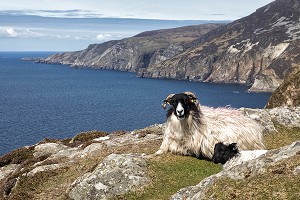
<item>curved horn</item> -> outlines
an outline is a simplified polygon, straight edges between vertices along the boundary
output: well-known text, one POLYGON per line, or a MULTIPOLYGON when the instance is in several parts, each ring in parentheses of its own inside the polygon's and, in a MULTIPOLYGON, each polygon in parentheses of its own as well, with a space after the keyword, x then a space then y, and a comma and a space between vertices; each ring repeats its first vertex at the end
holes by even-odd
POLYGON ((197 99, 196 95, 192 92, 188 91, 183 93, 185 94, 192 97, 192 98, 197 99))
POLYGON ((166 107, 166 104, 169 103, 170 99, 176 94, 169 94, 163 102, 162 106, 165 110, 166 107))
POLYGON ((196 96, 193 92, 188 91, 183 93, 187 95, 190 97, 191 102, 192 102, 196 105, 199 110, 200 110, 200 104, 197 97, 196 96))

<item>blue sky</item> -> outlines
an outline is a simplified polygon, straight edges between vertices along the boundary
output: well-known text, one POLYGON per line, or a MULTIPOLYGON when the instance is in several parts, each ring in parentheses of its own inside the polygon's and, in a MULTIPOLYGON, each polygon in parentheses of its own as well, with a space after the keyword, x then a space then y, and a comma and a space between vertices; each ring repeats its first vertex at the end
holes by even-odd
POLYGON ((143 31, 156 29, 167 28, 200 23, 196 20, 214 20, 219 21, 226 20, 232 21, 248 15, 257 9, 271 2, 271 0, 254 0, 250 1, 232 0, 189 0, 183 1, 175 0, 171 1, 163 0, 108 0, 25 0, 0 1, 0 51, 67 51, 80 50, 86 48, 88 44, 95 43, 99 43, 114 39, 119 39, 132 36, 143 31), (130 20, 123 18, 145 19, 160 19, 158 20, 130 20), (122 18, 118 20, 108 20, 102 18, 122 18), (179 20, 177 21, 165 21, 167 20, 179 20))

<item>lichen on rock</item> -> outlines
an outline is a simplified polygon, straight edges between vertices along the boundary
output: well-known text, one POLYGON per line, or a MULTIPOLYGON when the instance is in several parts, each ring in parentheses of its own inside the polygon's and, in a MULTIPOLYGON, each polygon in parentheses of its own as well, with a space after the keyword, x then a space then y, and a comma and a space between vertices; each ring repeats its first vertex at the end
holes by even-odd
POLYGON ((149 181, 145 174, 146 161, 143 155, 131 154, 112 154, 107 157, 91 172, 84 175, 80 177, 74 182, 73 182, 68 190, 69 196, 72 199, 108 199, 120 195, 124 194, 130 191, 134 188, 136 189, 146 185, 149 181))

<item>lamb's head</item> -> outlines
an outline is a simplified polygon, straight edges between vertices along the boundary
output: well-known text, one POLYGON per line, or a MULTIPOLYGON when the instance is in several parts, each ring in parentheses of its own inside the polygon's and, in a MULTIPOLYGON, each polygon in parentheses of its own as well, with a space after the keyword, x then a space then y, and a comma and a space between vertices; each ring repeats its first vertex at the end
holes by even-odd
POLYGON ((236 143, 232 143, 228 145, 223 144, 225 143, 220 142, 216 144, 214 150, 214 154, 212 158, 212 161, 217 164, 218 163, 224 164, 230 159, 239 154, 239 149, 238 151, 237 145, 236 143))
POLYGON ((169 110, 167 116, 168 117, 173 113, 177 118, 178 120, 182 120, 186 118, 190 115, 191 111, 197 111, 199 102, 198 101, 196 96, 191 92, 184 92, 186 93, 175 94, 171 94, 165 99, 163 104, 163 108, 166 108, 167 103, 168 104, 172 106, 169 110))

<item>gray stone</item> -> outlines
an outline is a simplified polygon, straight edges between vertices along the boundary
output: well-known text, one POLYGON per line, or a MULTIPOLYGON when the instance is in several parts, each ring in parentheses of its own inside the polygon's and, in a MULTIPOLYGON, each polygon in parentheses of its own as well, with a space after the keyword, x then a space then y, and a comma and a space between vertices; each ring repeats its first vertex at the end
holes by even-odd
POLYGON ((35 151, 34 154, 35 157, 38 157, 49 154, 55 154, 62 150, 65 150, 69 148, 69 147, 66 146, 61 144, 53 143, 46 143, 42 144, 36 145, 34 151, 35 151))
POLYGON ((13 173, 17 168, 18 170, 18 166, 20 165, 16 164, 11 164, 6 166, 5 166, 1 168, 0 169, 0 181, 6 178, 9 174, 13 173))
POLYGON ((111 154, 104 159, 101 164, 98 165, 93 172, 88 173, 80 177, 72 183, 70 187, 67 192, 71 199, 109 199, 128 192, 141 187, 149 183, 149 181, 145 174, 145 170, 146 164, 144 157, 138 154, 111 154))

